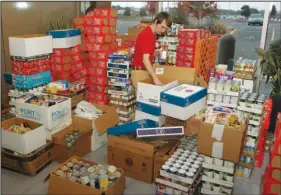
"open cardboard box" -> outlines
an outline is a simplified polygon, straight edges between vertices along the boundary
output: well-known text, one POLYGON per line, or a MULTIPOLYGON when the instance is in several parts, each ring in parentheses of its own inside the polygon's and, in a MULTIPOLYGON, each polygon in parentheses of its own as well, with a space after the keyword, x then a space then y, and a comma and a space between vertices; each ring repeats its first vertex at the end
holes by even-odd
POLYGON ((168 127, 171 126, 183 126, 184 128, 184 135, 198 134, 200 129, 200 125, 203 120, 201 119, 196 119, 195 116, 193 116, 185 121, 184 121, 170 117, 166 117, 166 125, 164 125, 168 127))
POLYGON ((240 128, 228 127, 223 125, 204 123, 206 122, 201 122, 200 127, 198 138, 198 153, 214 157, 225 160, 231 161, 235 163, 239 163, 241 153, 242 153, 246 136, 247 124, 241 124, 240 128))
MULTIPOLYGON (((77 182, 74 182, 70 180, 56 175, 55 172, 74 158, 80 161, 86 162, 92 165, 94 165, 98 164, 98 163, 84 159, 79 157, 74 156, 68 160, 64 163, 58 167, 52 172, 50 173, 50 177, 48 189, 48 194, 58 195, 59 194, 64 195, 68 194, 69 195, 74 194, 72 195, 85 194, 98 195, 102 194, 102 191, 100 190, 95 189, 89 186, 85 186, 77 182)), ((117 168, 117 170, 121 173, 121 177, 111 186, 105 191, 105 194, 112 195, 122 195, 124 192, 126 186, 125 185, 125 181, 124 170, 117 168)))
POLYGON ((41 124, 31 121, 19 118, 13 117, 1 122, 2 134, 2 147, 16 152, 25 155, 30 153, 47 144, 46 137, 45 129, 43 124, 41 124), (27 123, 32 130, 24 134, 18 134, 13 132, 7 131, 12 125, 20 124, 23 123, 27 123))
POLYGON ((73 156, 77 156, 82 157, 91 152, 91 129, 85 129, 76 121, 74 119, 72 124, 61 131, 53 135, 52 137, 53 143, 54 141, 53 153, 55 157, 55 160, 61 163, 65 161, 73 156), (64 138, 67 134, 71 132, 73 130, 79 130, 83 131, 83 133, 74 143, 70 149, 68 149, 66 141, 64 138))
POLYGON ((161 75, 157 78, 163 83, 163 86, 159 86, 155 85, 152 78, 149 78, 138 82, 137 85, 137 101, 147 104, 160 107, 160 96, 161 92, 172 88, 177 86, 178 85, 178 81, 176 79, 172 79, 163 77, 161 75))
MULTIPOLYGON (((121 168, 125 171, 125 175, 134 179, 142 181, 146 183, 152 183, 154 179, 154 160, 155 152, 159 151, 158 156, 162 157, 161 156, 167 152, 167 149, 163 149, 163 151, 157 150, 157 144, 150 143, 140 140, 135 139, 131 137, 125 137, 127 136, 121 137, 109 135, 108 138, 108 163, 116 166, 121 168)), ((174 147, 171 145, 167 145, 166 147, 174 147)), ((159 162, 156 166, 159 167, 159 162)), ((165 146, 159 147, 161 148, 165 147, 165 146)))
POLYGON ((73 115, 73 119, 77 125, 78 123, 80 129, 85 129, 91 132, 92 134, 92 141, 91 145, 92 151, 94 151, 100 147, 102 145, 107 142, 107 130, 108 128, 116 126, 119 122, 118 117, 116 110, 116 108, 105 105, 102 105, 94 104, 97 108, 103 110, 104 114, 101 116, 93 120, 90 120, 73 115))

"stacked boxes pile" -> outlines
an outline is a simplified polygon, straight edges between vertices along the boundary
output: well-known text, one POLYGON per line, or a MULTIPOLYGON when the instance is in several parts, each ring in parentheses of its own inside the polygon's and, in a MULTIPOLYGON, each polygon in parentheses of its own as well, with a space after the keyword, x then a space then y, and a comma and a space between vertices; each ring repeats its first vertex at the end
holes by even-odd
POLYGON ((57 80, 68 80, 69 82, 76 81, 87 78, 86 77, 87 72, 84 66, 84 62, 81 55, 81 46, 80 48, 81 40, 81 34, 80 29, 68 29, 70 30, 49 31, 48 34, 53 36, 53 53, 51 56, 51 63, 52 80, 56 81, 57 80))
POLYGON ((12 67, 12 78, 9 79, 13 85, 13 89, 9 93, 10 98, 11 112, 14 113, 15 111, 14 104, 16 99, 21 96, 29 92, 31 93, 42 92, 44 87, 43 86, 47 84, 51 81, 50 64, 50 55, 52 52, 52 37, 40 34, 36 34, 34 35, 26 35, 11 37, 9 37, 9 43, 10 53, 12 61, 11 63, 12 67))
POLYGON ((210 38, 211 34, 210 31, 202 29, 180 29, 178 33, 178 38, 179 44, 177 48, 176 61, 176 66, 181 67, 186 67, 193 68, 195 67, 195 63, 196 45, 197 40, 206 39, 210 38))
POLYGON ((135 92, 131 82, 131 60, 128 56, 120 54, 114 54, 109 56, 108 61, 107 67, 108 85, 108 93, 110 96, 110 104, 115 107, 116 107, 119 118, 121 124, 132 122, 135 103, 135 92))
POLYGON ((108 105, 109 101, 107 93, 107 67, 108 53, 116 49, 117 48, 116 37, 116 25, 117 9, 109 9, 95 8, 91 16, 85 16, 84 19, 85 39, 84 37, 85 50, 89 52, 88 73, 87 85, 90 87, 86 94, 86 99, 91 102, 101 104, 108 105))

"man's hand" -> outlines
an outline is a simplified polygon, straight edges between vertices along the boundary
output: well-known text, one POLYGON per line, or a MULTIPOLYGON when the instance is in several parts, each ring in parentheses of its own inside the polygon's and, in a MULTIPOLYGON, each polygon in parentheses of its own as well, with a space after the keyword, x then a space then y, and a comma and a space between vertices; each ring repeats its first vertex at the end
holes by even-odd
POLYGON ((156 75, 155 77, 154 75, 153 80, 155 85, 159 86, 163 86, 163 84, 156 75))

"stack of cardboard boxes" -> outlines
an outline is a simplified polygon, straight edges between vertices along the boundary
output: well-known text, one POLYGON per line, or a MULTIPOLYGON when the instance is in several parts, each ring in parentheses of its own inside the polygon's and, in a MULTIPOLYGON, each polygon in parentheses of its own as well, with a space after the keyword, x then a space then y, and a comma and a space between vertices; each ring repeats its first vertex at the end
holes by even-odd
POLYGON ((280 120, 281 116, 280 112, 277 120, 276 127, 273 140, 271 144, 270 158, 269 163, 266 168, 262 177, 261 182, 261 194, 269 194, 271 195, 280 194, 281 188, 281 132, 281 118, 280 120))
POLYGON ((19 97, 29 92, 34 93, 43 91, 43 85, 45 85, 51 81, 50 64, 50 55, 52 52, 52 37, 41 34, 35 34, 33 35, 23 35, 19 36, 9 37, 9 45, 10 53, 12 61, 11 63, 12 67, 12 75, 8 74, 5 75, 9 81, 9 83, 13 85, 13 89, 9 91, 10 103, 10 111, 15 114, 15 100, 19 97))
POLYGON ((110 103, 112 106, 117 108, 117 112, 119 116, 120 125, 121 124, 132 122, 135 102, 135 92, 132 85, 131 80, 131 68, 130 66, 131 62, 131 58, 128 56, 120 54, 114 54, 109 56, 107 68, 108 84, 109 84, 108 89, 108 93, 110 96, 110 103))
POLYGON ((196 50, 196 41, 201 39, 205 39, 209 38, 211 34, 210 31, 202 29, 180 29, 178 33, 178 38, 179 44, 177 48, 176 61, 176 66, 181 67, 188 67, 192 68, 195 66, 194 62, 196 50))
POLYGON ((103 104, 108 104, 109 100, 107 94, 107 63, 108 53, 109 53, 117 48, 116 37, 116 25, 117 9, 107 9, 97 8, 93 10, 92 15, 88 16, 84 16, 85 39, 84 37, 85 48, 89 53, 89 64, 88 69, 89 75, 87 83, 90 87, 86 95, 88 100, 94 103, 103 104))
POLYGON ((80 29, 66 29, 68 30, 50 31, 47 33, 53 37, 52 43, 53 41, 53 54, 51 55, 51 59, 52 65, 51 63, 52 80, 56 81, 57 80, 68 80, 70 83, 74 80, 80 80, 86 77, 87 72, 84 65, 81 55, 81 50, 80 46, 81 42, 81 34, 80 29))

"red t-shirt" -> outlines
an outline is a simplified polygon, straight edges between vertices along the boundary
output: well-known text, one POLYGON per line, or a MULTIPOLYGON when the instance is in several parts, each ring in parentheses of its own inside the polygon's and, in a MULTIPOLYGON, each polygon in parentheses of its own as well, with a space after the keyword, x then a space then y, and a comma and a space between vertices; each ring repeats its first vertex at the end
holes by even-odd
POLYGON ((153 33, 151 28, 148 26, 139 34, 137 38, 135 47, 134 56, 132 63, 132 66, 135 66, 144 67, 143 59, 143 55, 146 54, 150 54, 150 60, 152 64, 155 50, 156 39, 154 33, 153 33))

